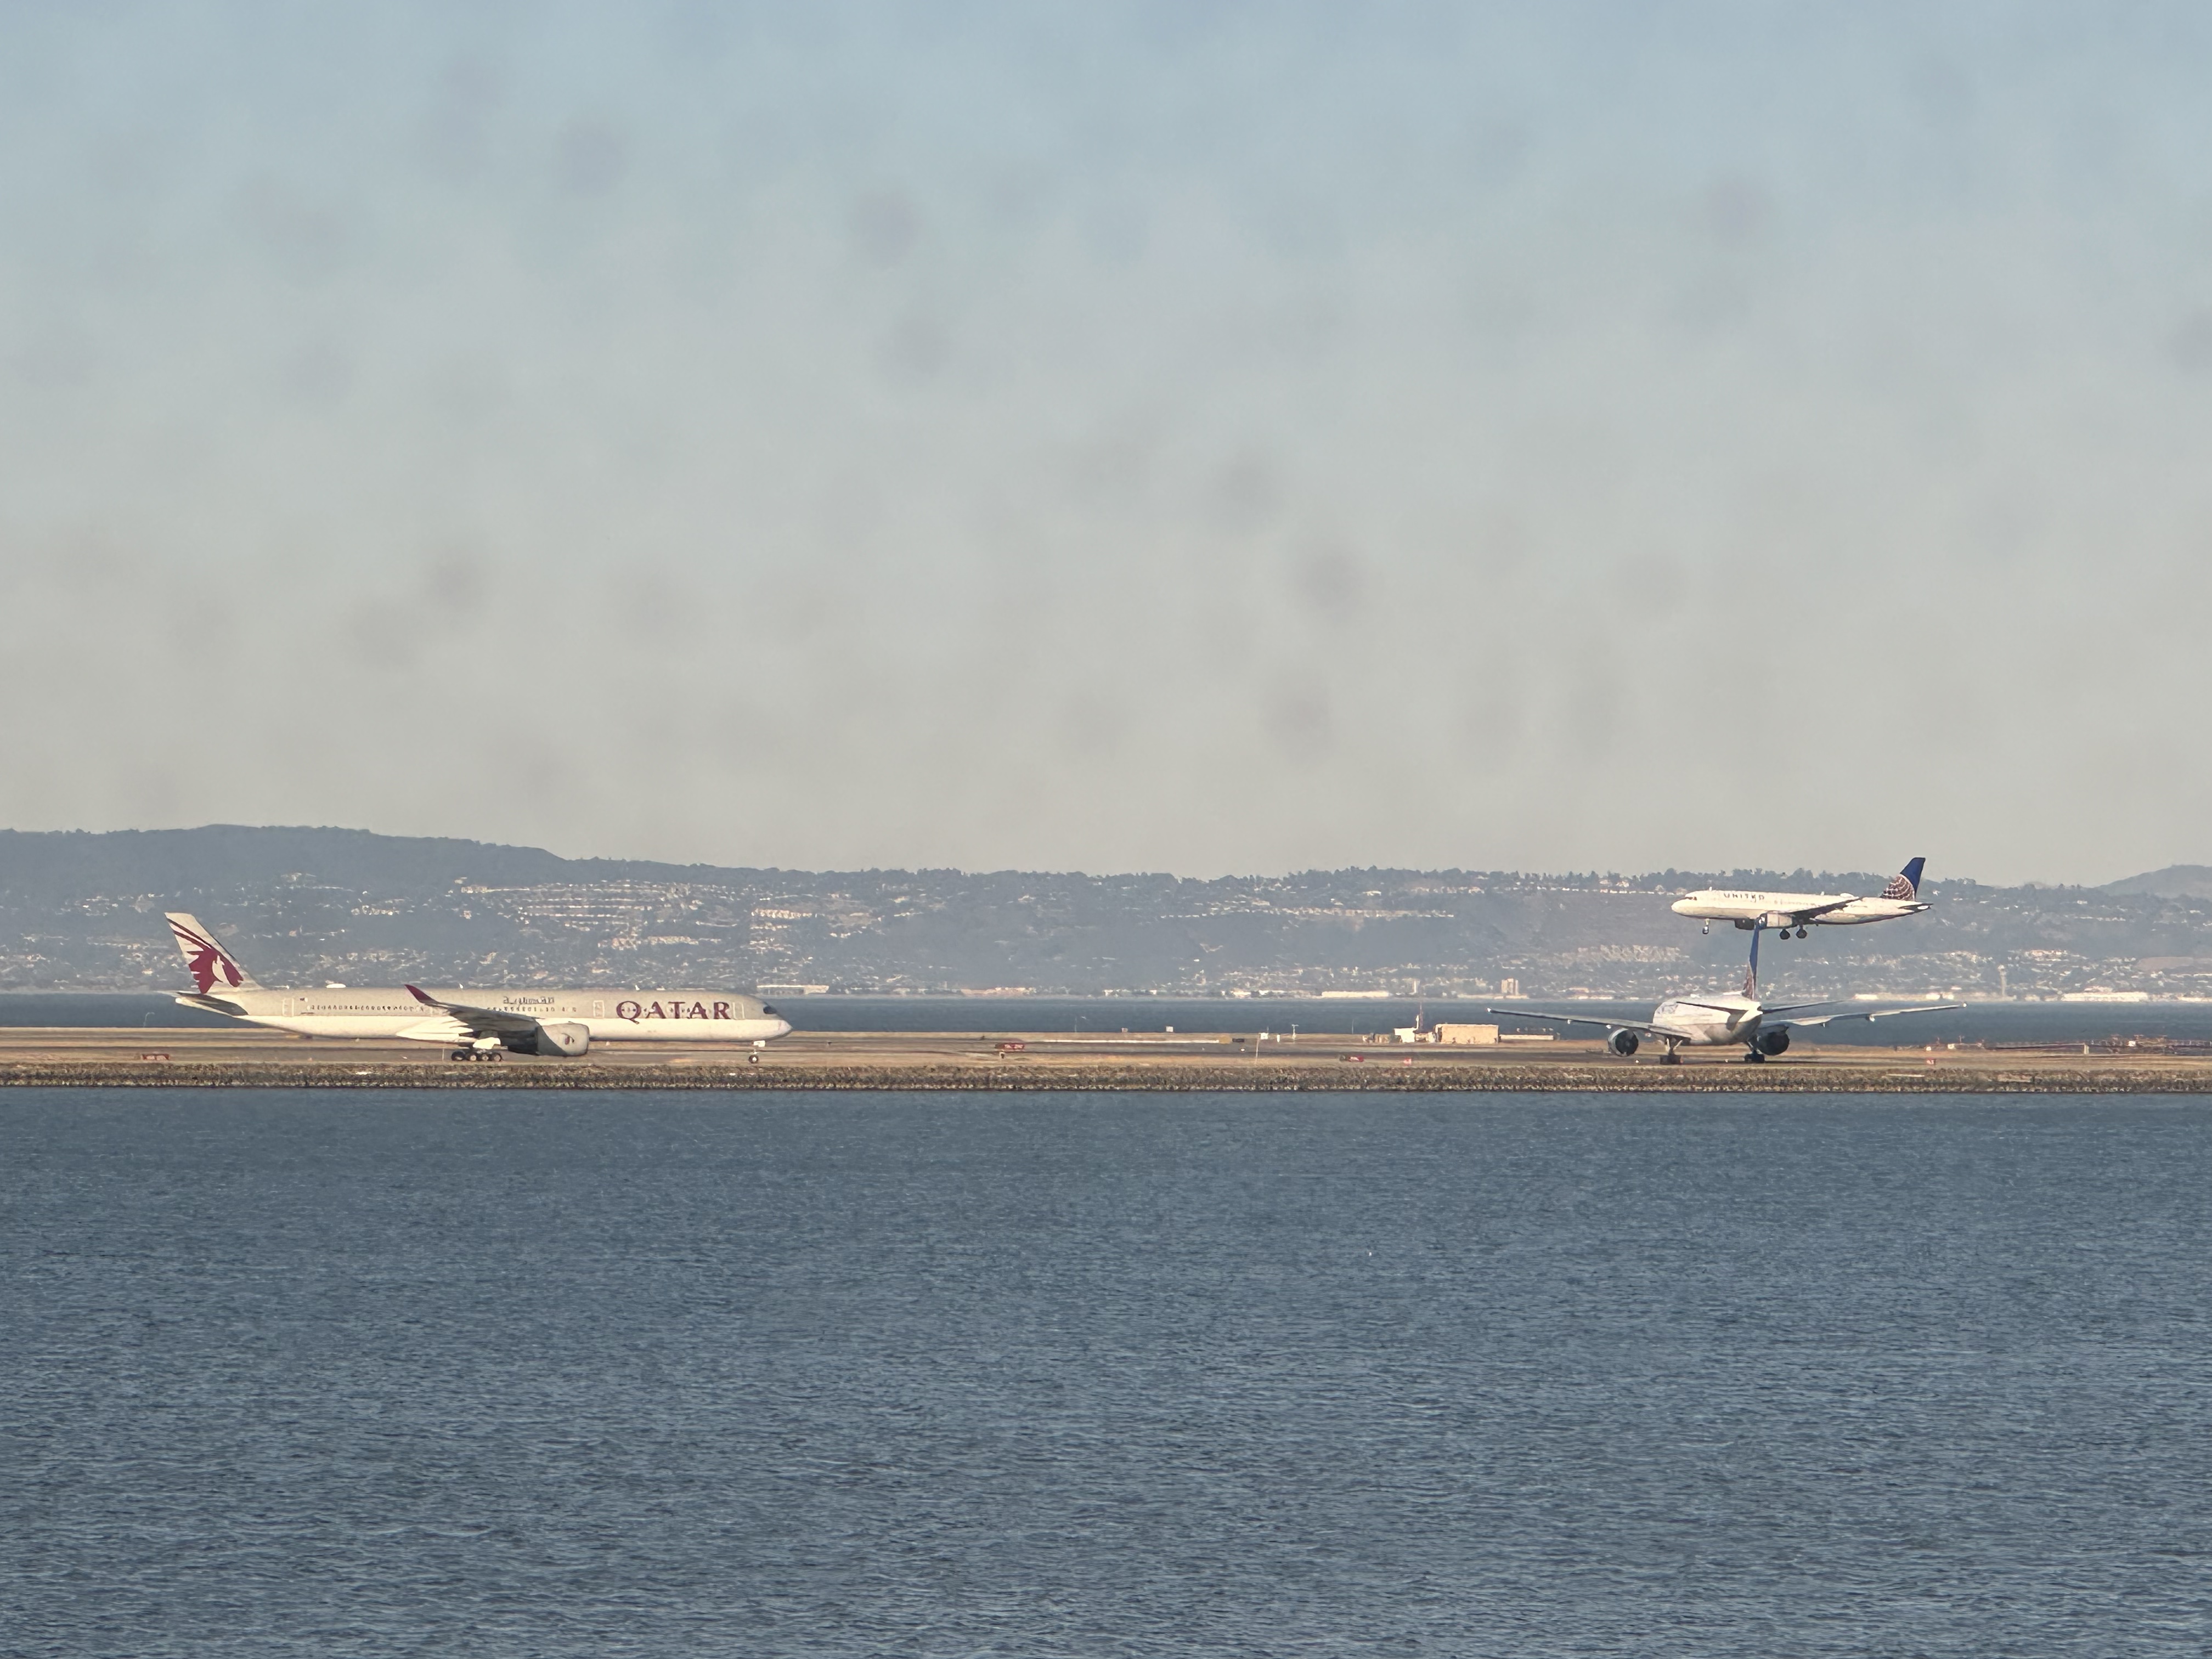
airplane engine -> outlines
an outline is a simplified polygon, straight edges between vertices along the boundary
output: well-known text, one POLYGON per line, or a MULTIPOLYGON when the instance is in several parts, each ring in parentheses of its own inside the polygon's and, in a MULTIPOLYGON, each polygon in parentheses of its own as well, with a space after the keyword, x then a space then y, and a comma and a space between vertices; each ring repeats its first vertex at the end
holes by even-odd
POLYGON ((540 1025, 536 1035, 536 1052, 544 1055, 576 1057, 583 1055, 589 1048, 591 1038, 588 1026, 580 1023, 556 1023, 540 1025))
POLYGON ((1790 1044, 1790 1035, 1787 1028, 1776 1028, 1763 1031, 1755 1038, 1753 1045, 1760 1054, 1769 1056, 1778 1056, 1787 1051, 1790 1044))
POLYGON ((1612 1053, 1623 1057, 1631 1056, 1637 1053, 1640 1046, 1639 1034, 1632 1030, 1618 1029, 1610 1032, 1606 1040, 1607 1048, 1612 1053))

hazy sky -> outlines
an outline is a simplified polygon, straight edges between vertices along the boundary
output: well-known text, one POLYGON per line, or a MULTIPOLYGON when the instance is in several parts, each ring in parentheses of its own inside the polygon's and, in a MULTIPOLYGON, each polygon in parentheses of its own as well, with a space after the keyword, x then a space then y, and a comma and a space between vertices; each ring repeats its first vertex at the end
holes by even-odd
POLYGON ((21 828, 316 822, 731 864, 1263 871, 1321 865, 1887 868, 1925 852, 1938 874, 2093 881, 2211 855, 2212 14, 2200 5, 903 5, 198 4, 0 6, 0 822, 21 828))

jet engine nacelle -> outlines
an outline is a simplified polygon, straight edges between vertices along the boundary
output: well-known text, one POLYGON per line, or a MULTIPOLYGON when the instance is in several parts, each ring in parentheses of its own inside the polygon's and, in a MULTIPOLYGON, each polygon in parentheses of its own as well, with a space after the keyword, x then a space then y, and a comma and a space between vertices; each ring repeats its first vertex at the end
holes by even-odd
POLYGON ((1786 1052, 1790 1045, 1790 1035, 1787 1028, 1775 1028, 1760 1032, 1753 1044, 1759 1053, 1770 1056, 1778 1056, 1786 1052))
POLYGON ((1640 1035, 1632 1030, 1617 1029, 1609 1033, 1606 1040, 1607 1048, 1615 1054, 1624 1057, 1632 1056, 1638 1052, 1640 1046, 1640 1035))
POLYGON ((541 1024, 537 1031, 535 1042, 536 1052, 543 1055, 575 1057, 583 1055, 590 1047, 591 1036, 588 1026, 580 1023, 555 1023, 541 1024))

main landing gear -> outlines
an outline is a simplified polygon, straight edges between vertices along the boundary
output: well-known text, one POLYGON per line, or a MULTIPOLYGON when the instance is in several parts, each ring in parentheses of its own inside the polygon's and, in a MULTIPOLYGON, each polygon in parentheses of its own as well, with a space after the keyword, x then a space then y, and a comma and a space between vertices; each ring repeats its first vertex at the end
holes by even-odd
POLYGON ((451 1051, 449 1060, 456 1061, 496 1061, 503 1059, 503 1051, 497 1049, 482 1051, 471 1048, 460 1048, 451 1051))

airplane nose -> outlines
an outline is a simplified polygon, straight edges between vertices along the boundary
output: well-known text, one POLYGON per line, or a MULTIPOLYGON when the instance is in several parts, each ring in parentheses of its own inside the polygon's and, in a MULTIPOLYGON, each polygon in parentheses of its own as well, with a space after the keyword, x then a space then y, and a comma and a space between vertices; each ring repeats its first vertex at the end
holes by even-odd
POLYGON ((1676 914, 1687 915, 1688 911, 1687 908, 1692 902, 1687 899, 1675 901, 1669 908, 1676 914))
POLYGON ((793 1029, 788 1021, 779 1018, 776 1022, 776 1028, 771 1036, 776 1037, 789 1034, 793 1029))

